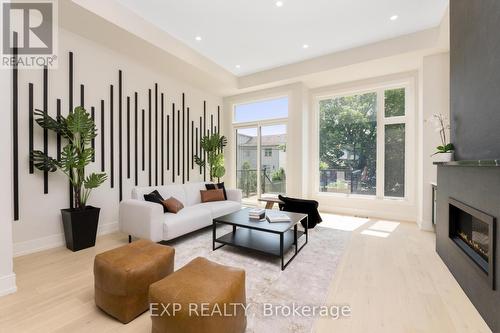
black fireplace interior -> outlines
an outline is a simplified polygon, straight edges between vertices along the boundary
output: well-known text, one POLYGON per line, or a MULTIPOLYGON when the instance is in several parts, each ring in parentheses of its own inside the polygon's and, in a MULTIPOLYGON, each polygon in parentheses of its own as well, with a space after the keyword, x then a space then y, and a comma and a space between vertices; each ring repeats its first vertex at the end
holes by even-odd
POLYGON ((494 252, 494 219, 493 217, 471 207, 451 198, 450 197, 449 208, 449 235, 451 239, 491 280, 493 279, 494 267, 494 260, 493 256, 494 252))

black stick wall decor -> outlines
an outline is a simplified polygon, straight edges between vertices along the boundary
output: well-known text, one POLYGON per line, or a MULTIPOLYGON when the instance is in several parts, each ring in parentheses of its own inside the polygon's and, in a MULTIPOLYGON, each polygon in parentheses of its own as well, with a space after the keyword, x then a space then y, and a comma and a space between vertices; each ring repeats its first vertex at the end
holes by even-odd
POLYGON ((119 201, 121 201, 123 197, 123 191, 122 187, 123 183, 123 170, 122 166, 123 166, 122 143, 122 107, 123 97, 122 92, 123 88, 122 83, 122 72, 120 69, 118 72, 118 107, 119 127, 118 125, 119 133, 118 143, 119 147, 118 155, 119 175, 119 201))
MULTIPOLYGON (((73 77, 74 66, 73 65, 73 52, 69 52, 69 67, 68 71, 69 77, 68 98, 69 102, 68 105, 69 109, 68 111, 68 115, 72 113, 73 111, 73 86, 74 82, 73 77)), ((69 200, 70 208, 74 208, 73 191, 73 187, 70 181, 69 182, 69 200)))
POLYGON ((100 104, 101 106, 101 134, 100 132, 101 140, 101 172, 105 172, 105 121, 104 104, 104 100, 101 100, 100 104))
POLYGON ((148 165, 149 171, 148 180, 149 186, 152 186, 152 103, 151 98, 152 93, 150 88, 148 91, 148 115, 149 119, 148 138, 148 159, 149 157, 148 165))
POLYGON ((141 142, 142 146, 141 148, 142 158, 142 171, 145 171, 145 109, 142 109, 142 120, 141 125, 142 123, 141 134, 142 138, 141 142))
POLYGON ((134 173, 135 184, 137 187, 138 183, 138 94, 136 91, 134 94, 134 151, 135 155, 134 162, 134 169, 135 175, 134 173))
POLYGON ((110 117, 110 187, 114 189, 114 109, 113 100, 114 92, 113 85, 110 85, 110 105, 109 109, 110 117))
POLYGON ((126 136, 127 156, 127 179, 130 179, 130 168, 131 170, 130 161, 130 96, 127 96, 127 104, 126 109, 127 107, 126 124, 126 136))
POLYGON ((13 164, 13 217, 16 222, 19 218, 19 168, 18 145, 18 68, 17 64, 18 54, 18 33, 13 31, 13 49, 14 65, 12 68, 12 123, 13 129, 12 133, 13 137, 12 136, 13 164))
MULTIPOLYGON (((61 158, 61 147, 62 143, 61 140, 61 136, 58 132, 58 134, 56 134, 56 142, 57 156, 57 160, 60 160, 61 158)), ((57 99, 56 102, 56 114, 58 120, 61 115, 61 99, 57 99)), ((31 137, 31 142, 33 139, 33 137, 31 137)), ((32 151, 32 148, 29 150, 32 151)))
MULTIPOLYGON (((91 119, 99 118, 99 131, 100 139, 97 147, 93 138, 90 145, 100 157, 100 171, 106 172, 106 155, 109 159, 109 171, 110 187, 115 188, 115 158, 118 158, 118 200, 123 200, 124 177, 123 131, 125 128, 126 160, 126 179, 130 179, 134 167, 133 184, 138 187, 140 183, 139 149, 141 149, 142 165, 142 173, 146 169, 146 143, 148 151, 148 185, 153 186, 153 164, 154 166, 154 185, 164 185, 167 172, 171 172, 171 182, 175 184, 176 178, 183 183, 191 181, 191 170, 195 169, 194 156, 207 156, 200 144, 204 135, 220 131, 220 106, 217 107, 217 121, 214 114, 207 114, 207 103, 203 100, 203 109, 198 124, 192 116, 193 109, 187 105, 185 92, 181 96, 181 105, 178 109, 173 102, 171 114, 166 114, 165 106, 168 102, 158 83, 154 83, 154 98, 152 89, 148 89, 147 96, 148 129, 146 129, 146 108, 139 108, 138 91, 134 92, 132 109, 131 95, 126 96, 126 118, 125 125, 123 119, 124 83, 122 70, 118 70, 118 109, 118 121, 115 123, 115 84, 109 84, 109 125, 107 121, 105 98, 90 108, 91 119), (115 156, 115 127, 118 127, 118 156, 115 156), (131 131, 133 131, 133 157, 131 150, 131 131), (207 129, 207 116, 210 116, 210 128, 207 129), (154 99, 154 117, 153 113, 153 97, 154 99), (152 138, 153 134, 155 136, 153 145, 152 138)), ((13 89, 12 99, 14 158, 13 166, 14 218, 19 220, 18 159, 18 69, 15 65, 12 70, 12 81, 13 89)), ((34 148, 34 106, 35 85, 29 82, 28 87, 28 144, 30 153, 34 148)), ((74 101, 74 52, 68 52, 68 114, 73 113, 74 101)), ((42 94, 43 110, 50 112, 48 108, 49 90, 49 69, 44 66, 42 80, 42 94)), ((49 146, 48 130, 43 130, 43 151, 48 154, 49 146)), ((79 91, 80 105, 85 108, 85 85, 80 83, 79 91)), ((56 135, 57 158, 60 159, 62 150, 61 135, 56 135)), ((62 116, 62 99, 56 98, 56 117, 62 116)), ((44 193, 48 193, 48 173, 44 171, 44 193)), ((73 189, 69 183, 70 207, 73 207, 73 189)), ((206 168, 199 167, 199 173, 206 180, 206 168)), ((34 165, 30 160, 29 173, 34 173, 34 165)), ((17 44, 15 44, 13 57, 17 57, 17 44)), ((96 161, 95 154, 92 161, 96 161)))
POLYGON ((165 174, 164 165, 164 95, 162 92, 161 95, 161 143, 161 185, 164 185, 164 172, 165 174))
MULTIPOLYGON (((92 162, 95 162, 95 138, 92 138, 91 141, 91 147, 94 152, 93 156, 92 157, 92 162)), ((91 118, 95 125, 95 109, 93 105, 91 108, 91 118)))
POLYGON ((184 185, 185 181, 185 133, 185 95, 186 94, 182 93, 182 182, 184 185))
POLYGON ((158 85, 159 84, 155 83, 155 133, 155 182, 155 186, 159 185, 158 184, 158 85))
MULTIPOLYGON (((33 151, 34 147, 33 141, 34 119, 34 115, 33 94, 33 84, 29 82, 29 93, 28 91, 29 99, 29 105, 28 109, 29 115, 29 152, 33 151)), ((32 159, 30 157, 29 168, 29 173, 32 174, 34 173, 34 164, 32 159)), ((58 158, 59 160, 59 155, 58 158)))
MULTIPOLYGON (((43 70, 43 110, 48 113, 48 70, 46 66, 45 66, 43 70)), ((44 127, 43 132, 43 150, 45 155, 48 155, 48 129, 44 127)), ((44 183, 43 181, 44 187, 44 194, 48 194, 48 171, 44 171, 44 183)))

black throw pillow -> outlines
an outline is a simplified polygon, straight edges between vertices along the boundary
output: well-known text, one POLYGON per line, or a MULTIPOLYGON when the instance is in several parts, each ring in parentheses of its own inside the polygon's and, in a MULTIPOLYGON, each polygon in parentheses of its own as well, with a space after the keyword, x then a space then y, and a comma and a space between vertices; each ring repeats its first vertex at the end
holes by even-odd
POLYGON ((157 190, 155 190, 148 194, 145 194, 144 197, 145 201, 147 201, 155 203, 162 205, 164 212, 168 212, 167 208, 163 205, 162 201, 164 201, 164 199, 157 190))
POLYGON ((209 183, 206 184, 206 188, 207 190, 222 189, 223 191, 224 196, 224 200, 227 200, 227 196, 224 184, 224 182, 220 182, 222 183, 213 184, 209 183))

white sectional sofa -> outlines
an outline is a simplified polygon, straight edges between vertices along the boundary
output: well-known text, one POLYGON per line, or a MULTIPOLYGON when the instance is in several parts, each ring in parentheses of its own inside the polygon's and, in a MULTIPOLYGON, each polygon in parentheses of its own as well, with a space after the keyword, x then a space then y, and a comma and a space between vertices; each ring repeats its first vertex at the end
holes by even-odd
POLYGON ((240 210, 242 194, 239 189, 226 189, 227 200, 221 201, 202 203, 201 199, 200 190, 206 190, 205 181, 185 184, 150 187, 137 187, 132 190, 132 199, 121 201, 119 209, 119 227, 122 232, 132 236, 157 242, 164 240, 170 240, 191 232, 211 225, 214 218, 240 210), (184 208, 176 214, 170 213, 164 213, 162 205, 144 200, 144 195, 149 193, 156 189, 166 199, 174 197, 183 203, 184 208))

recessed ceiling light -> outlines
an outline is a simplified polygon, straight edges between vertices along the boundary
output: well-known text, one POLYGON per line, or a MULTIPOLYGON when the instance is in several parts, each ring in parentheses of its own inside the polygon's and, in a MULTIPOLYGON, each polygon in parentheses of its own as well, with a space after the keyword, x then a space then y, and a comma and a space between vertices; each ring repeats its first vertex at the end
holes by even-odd
POLYGON ((305 49, 309 48, 309 45, 307 44, 303 44, 302 48, 303 47, 305 49))
POLYGON ((195 39, 197 41, 201 41, 202 39, 202 37, 200 36, 196 36, 195 39))
POLYGON ((282 7, 284 5, 283 1, 276 1, 275 4, 277 7, 282 7))
POLYGON ((239 69, 242 67, 239 65, 235 65, 236 68, 239 69))
POLYGON ((393 21, 397 20, 399 17, 398 15, 394 15, 390 17, 390 20, 393 21))

